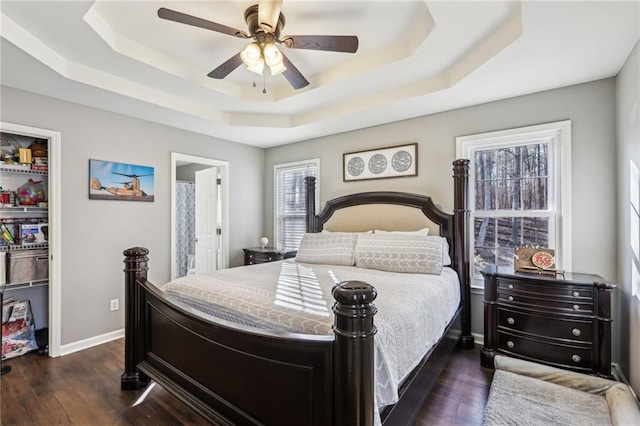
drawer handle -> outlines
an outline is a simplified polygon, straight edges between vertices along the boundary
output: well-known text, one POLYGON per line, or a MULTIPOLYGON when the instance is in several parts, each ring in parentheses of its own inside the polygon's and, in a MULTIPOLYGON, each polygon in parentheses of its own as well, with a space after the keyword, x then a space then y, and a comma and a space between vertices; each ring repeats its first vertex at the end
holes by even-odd
POLYGON ((578 305, 573 305, 573 309, 575 310, 579 310, 580 308, 580 306, 578 305))
POLYGON ((573 355, 572 356, 572 360, 577 363, 581 361, 581 357, 579 355, 575 354, 573 355))
POLYGON ((508 296, 508 300, 511 301, 515 300, 514 299, 513 296, 508 296))
POLYGON ((580 295, 581 294, 577 291, 575 291, 572 293, 574 297, 579 297, 580 295))
POLYGON ((270 257, 267 259, 270 261, 273 259, 270 257))
POLYGON ((572 330, 572 334, 577 337, 581 335, 581 330, 577 328, 575 328, 572 330))
POLYGON ((248 258, 249 256, 249 258, 253 258, 253 254, 249 254, 248 258))
POLYGON ((513 284, 509 284, 508 287, 509 289, 513 289, 514 288, 513 284))
POLYGON ((513 349, 515 345, 513 342, 514 341, 507 341, 507 343, 506 344, 509 349, 513 349))
POLYGON ((508 317, 507 319, 507 323, 511 325, 512 325, 516 322, 515 321, 512 317, 508 317))

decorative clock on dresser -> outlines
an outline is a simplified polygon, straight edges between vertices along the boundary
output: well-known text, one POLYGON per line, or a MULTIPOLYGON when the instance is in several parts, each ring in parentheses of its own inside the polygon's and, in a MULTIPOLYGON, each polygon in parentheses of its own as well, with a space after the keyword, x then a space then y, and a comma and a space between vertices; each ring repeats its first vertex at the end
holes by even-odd
POLYGON ((481 366, 494 368, 493 358, 498 353, 585 373, 611 377, 611 295, 616 285, 594 274, 566 273, 559 275, 515 272, 511 269, 489 266, 483 271, 484 281, 484 345, 481 351, 481 366))

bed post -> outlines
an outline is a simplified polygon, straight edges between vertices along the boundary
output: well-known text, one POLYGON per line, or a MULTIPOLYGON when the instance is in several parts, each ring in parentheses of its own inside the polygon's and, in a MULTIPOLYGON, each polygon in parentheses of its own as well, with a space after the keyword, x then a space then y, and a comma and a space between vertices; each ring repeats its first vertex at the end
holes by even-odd
POLYGON ((462 309, 462 334, 460 342, 461 347, 469 349, 474 348, 474 341, 471 331, 471 308, 470 291, 469 258, 467 242, 469 216, 468 197, 469 159, 459 159, 453 162, 454 168, 454 208, 453 212, 454 216, 455 240, 455 263, 461 283, 462 292, 461 297, 462 309))
POLYGON ((131 390, 138 389, 146 385, 148 381, 148 377, 137 369, 138 362, 142 361, 143 353, 140 330, 142 318, 141 317, 143 308, 137 279, 147 279, 148 261, 148 249, 141 247, 134 247, 124 251, 125 275, 125 369, 121 376, 121 390, 131 390))
POLYGON ((315 193, 316 189, 315 182, 316 178, 313 176, 307 176, 305 178, 306 217, 306 233, 312 233, 319 232, 318 225, 316 214, 315 197, 315 193))
POLYGON ((368 283, 357 281, 346 281, 338 284, 333 290, 333 295, 336 301, 333 308, 335 316, 333 329, 335 334, 334 357, 334 425, 339 426, 372 426, 374 422, 374 402, 375 394, 374 369, 374 336, 377 330, 373 323, 373 318, 377 310, 373 302, 377 295, 375 288, 368 283))

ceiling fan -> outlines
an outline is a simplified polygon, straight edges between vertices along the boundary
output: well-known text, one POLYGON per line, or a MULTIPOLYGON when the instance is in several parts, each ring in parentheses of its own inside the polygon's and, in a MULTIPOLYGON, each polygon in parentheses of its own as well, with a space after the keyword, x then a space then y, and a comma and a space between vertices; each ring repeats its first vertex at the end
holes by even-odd
POLYGON ((282 0, 260 0, 258 4, 248 7, 245 12, 245 18, 248 28, 248 33, 243 31, 180 12, 165 8, 160 8, 157 13, 160 18, 225 34, 244 39, 253 39, 254 41, 238 53, 223 63, 207 75, 212 78, 222 79, 244 63, 249 70, 262 75, 265 64, 269 67, 272 75, 282 73, 294 89, 300 89, 310 84, 303 75, 283 53, 278 50, 275 44, 280 44, 288 48, 355 53, 358 48, 358 36, 332 35, 310 35, 288 36, 280 39, 280 35, 285 23, 285 17, 281 12, 282 0))

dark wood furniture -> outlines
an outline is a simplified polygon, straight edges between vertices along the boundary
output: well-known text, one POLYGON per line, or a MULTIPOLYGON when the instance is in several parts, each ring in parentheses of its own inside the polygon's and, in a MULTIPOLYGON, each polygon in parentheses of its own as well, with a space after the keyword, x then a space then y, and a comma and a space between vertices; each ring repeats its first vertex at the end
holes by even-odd
MULTIPOLYGON (((125 370, 121 377, 121 389, 137 389, 154 380, 213 423, 220 425, 238 424, 371 426, 374 420, 374 323, 376 290, 369 284, 357 281, 340 283, 334 290, 334 336, 319 336, 267 331, 235 324, 204 314, 177 302, 147 280, 148 249, 137 247, 125 250, 125 370)), ((410 425, 457 344, 469 348, 474 347, 470 326, 470 294, 466 238, 468 218, 467 202, 468 160, 457 160, 454 164, 454 210, 452 215, 439 210, 429 196, 392 192, 373 192, 354 194, 329 201, 321 213, 315 214, 315 178, 306 178, 307 232, 319 232, 336 210, 360 204, 396 204, 420 209, 440 230, 440 234, 448 239, 454 267, 460 277, 461 303, 446 332, 401 385, 399 402, 385 409, 381 416, 385 425, 410 425)))
POLYGON ((270 262, 292 257, 295 257, 296 252, 286 252, 273 247, 252 247, 250 248, 243 248, 244 254, 244 264, 249 265, 270 262))
POLYGON ((492 368, 494 356, 499 353, 580 372, 611 376, 611 294, 616 286, 596 275, 573 273, 558 275, 513 272, 513 270, 488 266, 484 272, 484 346, 481 350, 481 366, 492 368))

